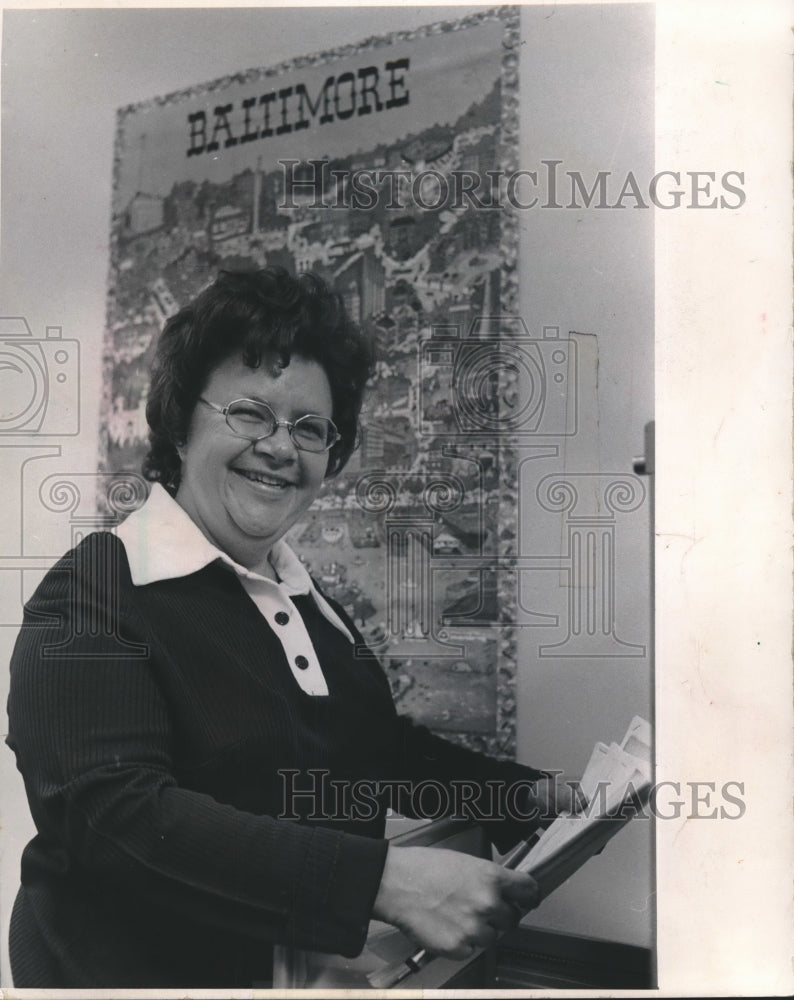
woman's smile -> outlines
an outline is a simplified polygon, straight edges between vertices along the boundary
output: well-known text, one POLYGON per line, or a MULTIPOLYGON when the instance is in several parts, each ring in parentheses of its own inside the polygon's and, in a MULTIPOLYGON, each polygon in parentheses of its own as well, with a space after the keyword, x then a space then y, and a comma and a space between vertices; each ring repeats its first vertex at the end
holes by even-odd
POLYGON ((284 492, 290 487, 295 485, 293 482, 284 479, 267 473, 249 469, 237 468, 233 468, 233 472, 244 479, 248 482, 270 490, 274 490, 279 493, 284 492))

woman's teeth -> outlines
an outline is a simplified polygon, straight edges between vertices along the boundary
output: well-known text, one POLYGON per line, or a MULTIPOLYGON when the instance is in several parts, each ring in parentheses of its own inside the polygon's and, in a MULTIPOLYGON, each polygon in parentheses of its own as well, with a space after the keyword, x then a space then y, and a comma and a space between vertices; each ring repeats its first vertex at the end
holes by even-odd
POLYGON ((272 478, 260 473, 253 472, 246 470, 237 470, 239 474, 250 481, 262 484, 276 488, 286 488, 288 483, 283 480, 272 478))

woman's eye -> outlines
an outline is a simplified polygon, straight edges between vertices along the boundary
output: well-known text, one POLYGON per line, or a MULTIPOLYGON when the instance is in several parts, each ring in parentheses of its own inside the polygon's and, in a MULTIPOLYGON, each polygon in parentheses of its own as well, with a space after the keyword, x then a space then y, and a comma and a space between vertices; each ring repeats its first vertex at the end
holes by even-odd
POLYGON ((240 406, 234 408, 231 414, 235 417, 254 422, 261 421, 266 418, 263 412, 257 408, 252 406, 240 406))
POLYGON ((326 439, 326 428, 325 424, 308 421, 297 424, 294 431, 302 438, 306 440, 324 442, 326 439))

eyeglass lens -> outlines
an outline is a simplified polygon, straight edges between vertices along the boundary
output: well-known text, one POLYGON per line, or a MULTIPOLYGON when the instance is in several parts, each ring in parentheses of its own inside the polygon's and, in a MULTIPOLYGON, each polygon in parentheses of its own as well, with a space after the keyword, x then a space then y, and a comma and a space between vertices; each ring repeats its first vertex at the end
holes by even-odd
MULTIPOLYGON (((245 400, 230 403, 227 413, 227 423, 231 429, 242 436, 253 438, 265 438, 274 434, 278 425, 277 417, 267 405, 245 400)), ((314 415, 305 415, 297 420, 289 429, 290 436, 296 446, 303 450, 319 452, 328 449, 334 442, 337 435, 336 427, 329 419, 314 415)))

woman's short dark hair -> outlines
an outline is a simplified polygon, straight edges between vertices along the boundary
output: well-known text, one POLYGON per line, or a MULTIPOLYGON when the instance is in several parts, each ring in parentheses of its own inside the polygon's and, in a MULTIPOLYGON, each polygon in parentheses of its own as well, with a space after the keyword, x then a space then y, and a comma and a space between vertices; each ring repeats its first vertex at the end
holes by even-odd
POLYGON ((283 268, 272 266, 255 272, 220 271, 216 280, 167 322, 157 344, 146 411, 151 446, 143 465, 144 475, 175 493, 180 481, 181 462, 176 448, 185 442, 193 409, 214 367, 238 352, 247 366, 254 368, 273 362, 287 364, 293 352, 321 364, 328 378, 332 394, 333 418, 342 438, 330 450, 327 477, 341 471, 357 444, 359 416, 366 382, 372 373, 374 358, 371 344, 349 317, 342 300, 319 276, 309 272, 296 277, 283 268))

